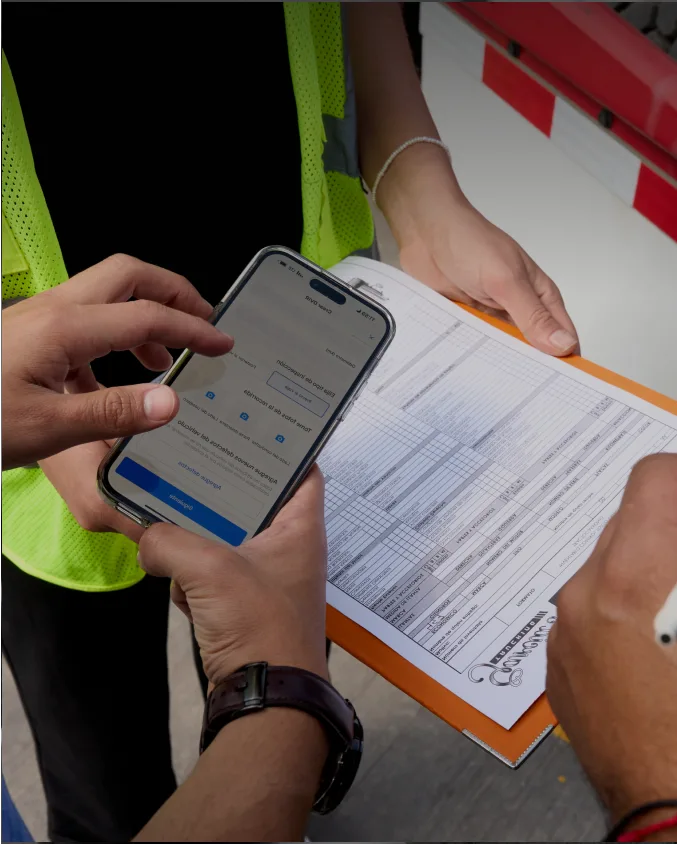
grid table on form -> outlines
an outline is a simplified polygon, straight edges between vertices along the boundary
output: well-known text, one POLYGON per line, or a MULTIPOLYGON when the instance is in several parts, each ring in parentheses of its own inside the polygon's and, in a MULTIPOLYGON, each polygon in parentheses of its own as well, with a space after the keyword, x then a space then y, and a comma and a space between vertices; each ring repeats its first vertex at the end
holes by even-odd
POLYGON ((677 451, 677 420, 670 414, 531 349, 482 322, 393 269, 358 259, 349 259, 335 270, 381 282, 398 325, 398 335, 358 402, 319 459, 327 478, 328 600, 450 689, 504 726, 510 727, 544 689, 545 648, 536 649, 538 633, 553 623, 557 611, 551 599, 585 559, 617 506, 632 465, 649 452, 677 451))

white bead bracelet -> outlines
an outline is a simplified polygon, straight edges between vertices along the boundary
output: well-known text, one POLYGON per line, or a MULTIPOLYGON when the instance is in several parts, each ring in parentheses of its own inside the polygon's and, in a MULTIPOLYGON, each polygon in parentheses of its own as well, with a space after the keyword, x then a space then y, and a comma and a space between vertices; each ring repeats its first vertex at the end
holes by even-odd
POLYGON ((440 140, 436 138, 424 136, 412 138, 402 144, 393 151, 384 164, 375 179, 372 190, 372 197, 375 204, 376 204, 377 191, 380 183, 383 177, 392 163, 403 151, 412 146, 419 143, 428 143, 436 145, 444 149, 449 156, 450 154, 448 147, 440 140))

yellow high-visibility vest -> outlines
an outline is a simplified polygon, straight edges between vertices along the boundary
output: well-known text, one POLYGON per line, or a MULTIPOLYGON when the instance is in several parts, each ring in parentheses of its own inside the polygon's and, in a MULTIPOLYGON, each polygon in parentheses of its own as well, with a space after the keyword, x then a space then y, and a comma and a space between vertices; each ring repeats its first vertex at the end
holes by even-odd
MULTIPOLYGON (((359 174, 358 166, 355 101, 340 3, 284 3, 288 51, 300 132, 303 224, 302 254, 327 268, 351 254, 372 255, 375 249, 373 220, 359 174)), ((122 535, 87 533, 77 524, 61 498, 39 468, 11 470, 3 474, 2 552, 25 572, 65 587, 87 591, 108 591, 128 587, 145 575, 136 563, 137 546, 122 535)), ((57 237, 35 170, 19 100, 4 52, 2 56, 2 300, 32 296, 68 279, 57 237)))

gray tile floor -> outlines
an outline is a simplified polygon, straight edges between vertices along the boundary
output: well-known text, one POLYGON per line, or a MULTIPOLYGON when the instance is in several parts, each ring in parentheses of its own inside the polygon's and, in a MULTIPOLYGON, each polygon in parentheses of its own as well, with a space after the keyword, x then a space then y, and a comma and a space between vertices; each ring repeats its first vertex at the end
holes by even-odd
MULTIPOLYGON (((366 730, 365 756, 355 785, 342 806, 332 816, 311 818, 308 834, 315 841, 392 841, 396 840, 491 841, 599 841, 604 831, 604 817, 569 745, 552 735, 518 771, 511 771, 342 650, 335 647, 331 660, 332 679, 337 687, 356 704, 366 730)), ((40 841, 46 837, 45 808, 31 737, 8 669, 2 664, 2 765, 10 790, 33 835, 40 841)), ((175 770, 180 781, 186 777, 195 761, 202 707, 192 659, 189 632, 185 619, 175 610, 170 617, 169 651, 172 704, 171 716, 175 770)), ((395 253, 389 233, 378 220, 383 259, 394 261, 395 253)))

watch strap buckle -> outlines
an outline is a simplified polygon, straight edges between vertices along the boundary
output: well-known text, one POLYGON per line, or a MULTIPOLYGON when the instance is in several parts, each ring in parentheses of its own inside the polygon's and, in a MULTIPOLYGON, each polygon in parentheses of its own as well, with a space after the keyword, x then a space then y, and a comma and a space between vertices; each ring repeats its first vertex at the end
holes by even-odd
POLYGON ((264 708, 265 697, 266 693, 268 662, 260 662, 247 664, 241 669, 244 673, 244 677, 237 687, 243 691, 243 702, 242 711, 248 711, 255 710, 264 708))
POLYGON ((300 710, 316 718, 326 731, 329 750, 313 805, 315 813, 325 814, 333 810, 350 788, 358 769, 363 749, 363 728, 352 704, 341 696, 326 679, 301 668, 269 665, 266 661, 246 664, 218 684, 212 691, 206 704, 200 748, 201 753, 208 747, 222 728, 245 715, 271 707, 285 707, 300 710))

